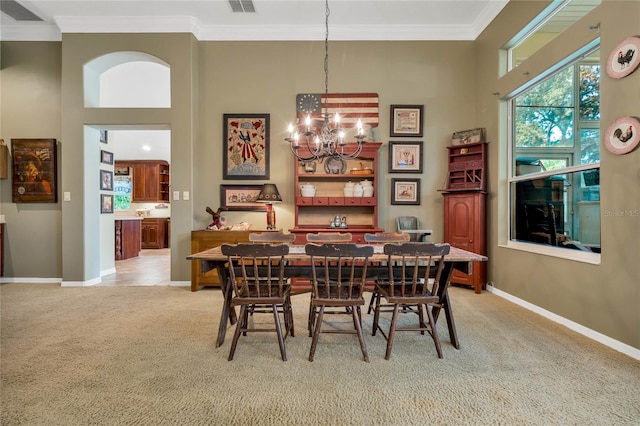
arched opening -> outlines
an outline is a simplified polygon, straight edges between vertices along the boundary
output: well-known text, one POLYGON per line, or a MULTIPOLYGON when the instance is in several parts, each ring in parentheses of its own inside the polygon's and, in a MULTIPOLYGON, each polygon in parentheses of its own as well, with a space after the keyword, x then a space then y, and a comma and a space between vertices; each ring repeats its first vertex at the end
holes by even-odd
MULTIPOLYGON (((116 168, 119 161, 154 160, 170 162, 170 149, 171 132, 167 125, 151 126, 128 122, 89 126, 97 131, 85 132, 85 142, 93 146, 89 151, 101 150, 99 168, 85 167, 85 174, 106 173, 114 175, 114 186, 111 190, 99 189, 99 195, 86 198, 102 200, 103 196, 113 196, 114 204, 113 215, 99 212, 100 238, 100 272, 102 285, 168 285, 170 281, 170 252, 168 241, 166 248, 152 249, 145 247, 143 240, 139 256, 121 261, 116 259, 116 242, 114 237, 115 221, 136 216, 142 211, 151 219, 161 218, 170 221, 170 204, 157 201, 139 202, 132 200, 123 207, 115 202, 119 198, 116 168), (104 151, 110 153, 114 163, 109 164, 102 161, 104 151), (139 273, 140 268, 156 271, 153 276, 139 273), (157 262, 153 267, 148 266, 150 261, 157 262)), ((115 52, 96 58, 83 66, 85 108, 169 108, 171 104, 170 66, 159 58, 140 52, 115 52)))

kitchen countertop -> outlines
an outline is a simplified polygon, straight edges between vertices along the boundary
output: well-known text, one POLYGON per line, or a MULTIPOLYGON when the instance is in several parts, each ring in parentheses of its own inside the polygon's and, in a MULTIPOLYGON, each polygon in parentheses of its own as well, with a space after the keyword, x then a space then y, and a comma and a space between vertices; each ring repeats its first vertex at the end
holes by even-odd
POLYGON ((144 219, 143 217, 135 216, 117 216, 113 219, 116 220, 140 220, 144 219))

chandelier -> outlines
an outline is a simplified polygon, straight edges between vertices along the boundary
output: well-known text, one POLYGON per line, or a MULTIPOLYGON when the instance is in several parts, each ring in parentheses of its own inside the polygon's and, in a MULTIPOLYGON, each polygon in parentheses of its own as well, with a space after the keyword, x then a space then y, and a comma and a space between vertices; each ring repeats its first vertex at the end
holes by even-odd
POLYGON ((304 125, 294 126, 290 123, 288 130, 289 135, 285 139, 289 144, 292 152, 300 161, 307 162, 315 160, 321 162, 328 157, 339 157, 345 159, 357 158, 361 152, 365 137, 361 120, 357 121, 355 138, 356 143, 348 144, 345 139, 346 132, 342 127, 339 114, 335 113, 332 118, 328 112, 329 90, 328 92, 329 72, 328 65, 329 61, 328 50, 329 28, 329 18, 330 12, 327 0, 325 0, 325 48, 324 67, 325 79, 324 112, 321 126, 314 126, 310 115, 307 115, 304 125))

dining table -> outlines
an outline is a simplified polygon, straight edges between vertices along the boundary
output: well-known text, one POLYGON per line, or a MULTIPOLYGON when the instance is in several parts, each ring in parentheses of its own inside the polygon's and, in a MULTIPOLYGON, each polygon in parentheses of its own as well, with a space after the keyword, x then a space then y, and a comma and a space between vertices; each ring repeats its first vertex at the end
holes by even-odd
MULTIPOLYGON (((440 312, 444 311, 451 343, 457 349, 461 348, 457 336, 451 303, 448 291, 452 274, 454 269, 467 274, 472 273, 473 263, 488 261, 486 256, 471 252, 451 246, 450 251, 444 258, 445 263, 437 289, 438 302, 432 305, 432 311, 435 322, 439 319, 440 312)), ((228 271, 229 265, 227 256, 223 255, 220 246, 186 256, 188 260, 199 262, 202 274, 215 269, 220 279, 223 301, 216 343, 216 347, 221 346, 224 342, 227 327, 229 323, 233 325, 238 320, 235 310, 231 305, 233 294, 228 271)), ((285 276, 297 280, 310 280, 312 275, 310 263, 310 257, 306 254, 304 245, 290 245, 289 252, 285 257, 285 276)), ((387 256, 383 251, 383 245, 374 245, 374 255, 368 258, 367 277, 374 279, 383 279, 388 276, 387 256)))

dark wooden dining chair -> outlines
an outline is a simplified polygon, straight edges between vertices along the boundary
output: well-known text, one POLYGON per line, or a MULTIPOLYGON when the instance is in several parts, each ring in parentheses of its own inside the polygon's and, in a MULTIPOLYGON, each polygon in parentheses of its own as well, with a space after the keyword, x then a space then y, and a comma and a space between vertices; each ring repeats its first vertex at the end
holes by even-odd
POLYGON ((358 246, 350 243, 336 244, 307 244, 304 251, 310 256, 312 272, 312 292, 310 302, 309 330, 313 330, 313 337, 309 355, 309 361, 313 361, 320 333, 340 333, 357 334, 365 362, 370 362, 362 330, 361 315, 360 307, 364 305, 363 293, 368 262, 368 258, 372 256, 374 251, 372 246, 358 246), (322 329, 323 321, 325 313, 351 315, 353 329, 331 328, 322 329))
POLYGON ((316 233, 306 233, 306 241, 310 243, 316 243, 320 244, 327 243, 350 243, 352 240, 352 234, 347 232, 346 233, 334 232, 320 232, 316 233))
POLYGON ((291 233, 285 234, 282 232, 269 232, 253 233, 253 232, 249 234, 249 241, 255 243, 285 244, 292 244, 295 239, 295 234, 291 233))
MULTIPOLYGON (((380 232, 376 233, 364 233, 364 239, 367 244, 382 245, 389 243, 401 243, 410 241, 410 234, 398 232, 380 232)), ((375 299, 379 297, 379 294, 375 292, 375 280, 372 287, 367 283, 364 289, 371 291, 372 295, 368 306, 367 313, 370 314, 373 310, 375 299)))
POLYGON ((444 258, 450 251, 450 244, 420 243, 409 242, 401 244, 386 244, 383 249, 387 257, 389 276, 385 282, 377 281, 376 290, 387 303, 393 305, 393 313, 387 335, 379 324, 382 305, 379 296, 376 300, 373 324, 373 336, 379 329, 387 341, 385 359, 389 360, 396 332, 401 331, 420 331, 422 335, 427 331, 434 341, 439 358, 442 358, 442 351, 432 310, 432 304, 439 302, 438 287, 445 262, 444 258), (418 325, 398 326, 398 317, 402 314, 418 315, 418 325), (426 313, 428 324, 423 320, 426 313))
POLYGON ((240 312, 228 359, 232 360, 241 334, 245 335, 249 332, 276 332, 280 349, 282 360, 286 361, 285 339, 290 332, 293 336, 293 316, 290 297, 290 284, 286 283, 284 276, 285 255, 289 253, 289 246, 284 244, 275 245, 258 243, 243 243, 235 245, 223 244, 221 248, 222 254, 228 258, 230 280, 233 288, 233 295, 230 306, 240 306, 240 312), (249 314, 255 306, 269 306, 274 318, 275 328, 258 328, 249 324, 249 314), (285 329, 285 334, 283 334, 279 313, 283 314, 285 329), (240 271, 239 275, 236 270, 240 271))
MULTIPOLYGON (((280 231, 275 232, 253 232, 249 234, 249 241, 253 243, 285 244, 292 244, 295 239, 295 234, 291 233, 285 234, 280 231)), ((249 308, 249 315, 253 315, 254 313, 261 312, 259 313, 271 312, 271 307, 262 305, 254 305, 249 308)), ((298 286, 294 289, 293 285, 291 289, 291 295, 305 293, 310 291, 310 286, 298 286)), ((290 278, 285 276, 285 282, 290 283, 290 278)), ((294 336, 293 326, 289 333, 294 336)), ((277 265, 277 261, 273 263, 277 265)))

